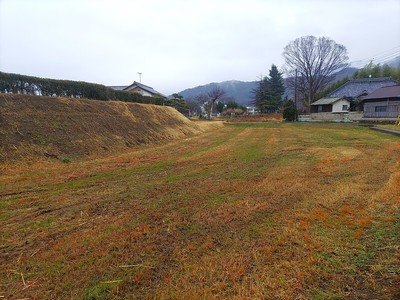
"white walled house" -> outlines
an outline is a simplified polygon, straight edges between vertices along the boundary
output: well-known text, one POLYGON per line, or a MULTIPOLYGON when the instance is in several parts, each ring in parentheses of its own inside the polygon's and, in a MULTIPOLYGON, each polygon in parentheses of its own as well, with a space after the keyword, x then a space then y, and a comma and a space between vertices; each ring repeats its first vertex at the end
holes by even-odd
POLYGON ((323 98, 318 100, 311 104, 311 113, 319 113, 323 112, 338 113, 346 113, 349 111, 350 105, 350 101, 343 97, 330 97, 328 98, 323 98))

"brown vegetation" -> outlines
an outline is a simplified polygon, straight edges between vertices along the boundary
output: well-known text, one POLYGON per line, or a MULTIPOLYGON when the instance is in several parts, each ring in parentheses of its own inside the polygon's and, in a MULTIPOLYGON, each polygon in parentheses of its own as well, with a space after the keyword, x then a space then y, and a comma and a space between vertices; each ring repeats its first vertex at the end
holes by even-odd
POLYGON ((0 295, 8 299, 26 298, 33 299, 394 299, 399 296, 399 228, 400 143, 397 137, 354 126, 274 123, 254 123, 250 124, 228 124, 219 130, 162 145, 136 148, 117 155, 95 159, 74 161, 68 165, 54 159, 28 165, 6 165, 0 177, 0 227, 2 231, 0 243, 0 295))
POLYGON ((253 115, 237 116, 227 119, 227 122, 237 123, 242 122, 281 122, 284 120, 282 114, 283 113, 272 113, 268 114, 261 114, 253 115))
POLYGON ((112 153, 145 144, 163 143, 179 138, 188 137, 203 131, 201 127, 189 120, 172 108, 152 105, 129 103, 117 101, 104 101, 43 97, 24 95, 0 94, 0 161, 37 159, 43 157, 77 157, 112 153))

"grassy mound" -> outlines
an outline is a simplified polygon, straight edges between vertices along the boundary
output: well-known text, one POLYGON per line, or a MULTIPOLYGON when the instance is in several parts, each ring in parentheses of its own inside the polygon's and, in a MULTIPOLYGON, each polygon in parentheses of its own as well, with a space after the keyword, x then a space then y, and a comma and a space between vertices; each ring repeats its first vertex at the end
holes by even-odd
POLYGON ((202 128, 189 120, 174 109, 169 107, 114 101, 99 101, 22 95, 0 94, 0 161, 27 159, 49 156, 47 157, 61 158, 65 156, 75 157, 119 151, 143 144, 160 143, 190 136, 202 132, 202 128))

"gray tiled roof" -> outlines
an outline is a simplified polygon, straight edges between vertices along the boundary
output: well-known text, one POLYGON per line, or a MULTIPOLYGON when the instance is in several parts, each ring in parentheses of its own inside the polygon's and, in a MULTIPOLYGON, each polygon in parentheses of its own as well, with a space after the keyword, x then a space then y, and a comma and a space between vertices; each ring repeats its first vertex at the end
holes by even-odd
POLYGON ((397 85, 400 83, 388 77, 383 77, 381 78, 366 78, 350 80, 340 87, 329 94, 328 93, 328 97, 349 97, 356 98, 364 94, 369 94, 375 91, 380 88, 390 86, 397 85))
POLYGON ((332 104, 343 98, 344 97, 330 97, 326 98, 322 98, 312 103, 311 105, 325 105, 332 104))
POLYGON ((128 86, 108 86, 111 88, 115 90, 127 90, 131 89, 135 87, 139 87, 140 89, 144 90, 153 95, 157 95, 162 97, 166 97, 163 94, 155 90, 151 87, 145 85, 141 83, 134 81, 133 84, 132 84, 128 86))
POLYGON ((109 88, 111 88, 115 90, 123 90, 129 86, 109 86, 109 88))
POLYGON ((400 85, 398 85, 394 86, 384 87, 377 90, 367 96, 362 98, 364 100, 386 99, 389 98, 400 98, 400 85))
POLYGON ((124 90, 127 90, 136 86, 150 93, 150 94, 163 96, 165 95, 163 95, 157 91, 153 89, 153 88, 137 82, 135 80, 134 83, 131 85, 125 88, 124 90))

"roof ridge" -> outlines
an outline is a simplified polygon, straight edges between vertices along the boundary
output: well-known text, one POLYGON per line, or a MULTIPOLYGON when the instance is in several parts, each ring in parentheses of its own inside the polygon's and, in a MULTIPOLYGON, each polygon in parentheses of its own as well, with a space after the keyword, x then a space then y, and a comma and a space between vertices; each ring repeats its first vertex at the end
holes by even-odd
POLYGON ((394 80, 390 77, 377 77, 373 78, 367 77, 365 78, 357 78, 349 80, 349 82, 359 82, 376 81, 383 81, 394 80))
POLYGON ((147 87, 153 89, 153 88, 147 85, 143 84, 140 82, 138 82, 134 81, 132 85, 136 84, 142 86, 147 87))

